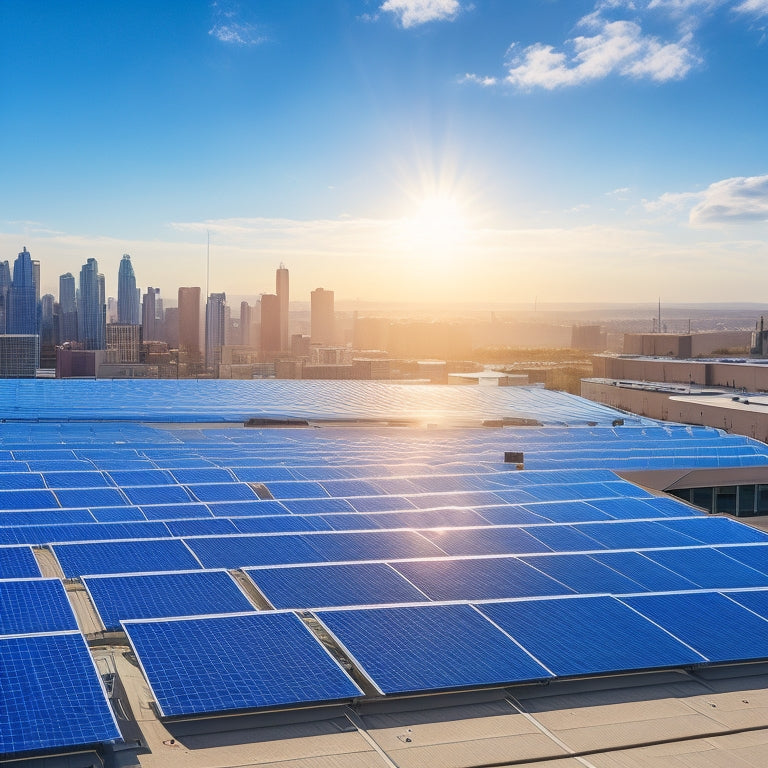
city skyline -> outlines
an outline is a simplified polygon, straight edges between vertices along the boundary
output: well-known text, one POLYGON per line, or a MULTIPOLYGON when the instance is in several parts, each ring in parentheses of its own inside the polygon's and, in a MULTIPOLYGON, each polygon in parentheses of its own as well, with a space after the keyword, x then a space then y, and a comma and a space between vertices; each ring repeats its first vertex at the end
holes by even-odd
POLYGON ((333 285, 338 301, 476 302, 653 301, 660 293, 670 302, 761 301, 760 281, 743 276, 759 273, 768 256, 768 158, 764 140, 766 116, 760 73, 768 70, 768 0, 381 0, 355 0, 342 4, 216 2, 100 4, 90 2, 45 9, 10 0, 1 7, 2 68, 12 86, 0 93, 3 166, 10 181, 0 192, 0 260, 12 260, 24 244, 42 265, 41 293, 56 293, 58 277, 93 257, 102 265, 109 295, 116 295, 119 256, 130 253, 142 291, 153 285, 172 297, 178 284, 206 286, 206 240, 211 238, 211 292, 270 293, 275 265, 285 261, 292 271, 292 296, 307 298, 318 285, 333 285))

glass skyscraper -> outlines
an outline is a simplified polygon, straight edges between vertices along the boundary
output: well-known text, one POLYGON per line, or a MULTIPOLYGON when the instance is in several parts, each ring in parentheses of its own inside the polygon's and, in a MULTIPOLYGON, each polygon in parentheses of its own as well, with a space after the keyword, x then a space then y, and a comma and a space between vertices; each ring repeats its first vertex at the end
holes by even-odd
POLYGON ((65 273, 59 277, 59 318, 58 343, 64 343, 78 340, 78 332, 75 277, 70 273, 65 273))
POLYGON ((79 341, 83 344, 85 349, 99 350, 106 348, 105 328, 106 324, 106 309, 104 276, 98 273, 98 264, 96 259, 90 257, 81 268, 77 317, 78 323, 79 341))
POLYGON ((10 266, 8 261, 2 261, 0 264, 0 334, 7 333, 7 320, 9 299, 10 291, 12 283, 11 278, 10 266))
POLYGON ((118 273, 118 305, 117 312, 119 324, 139 325, 140 321, 139 292, 137 288, 135 274, 132 266, 130 254, 123 254, 118 273))
POLYGON ((214 372, 218 374, 217 367, 221 360, 221 349, 225 342, 226 320, 226 293, 210 293, 206 306, 205 351, 205 364, 207 368, 214 368, 214 372))
POLYGON ((36 297, 37 289, 35 283, 33 265, 30 254, 25 247, 14 262, 12 285, 9 294, 10 299, 6 325, 8 334, 37 334, 37 301, 36 297))

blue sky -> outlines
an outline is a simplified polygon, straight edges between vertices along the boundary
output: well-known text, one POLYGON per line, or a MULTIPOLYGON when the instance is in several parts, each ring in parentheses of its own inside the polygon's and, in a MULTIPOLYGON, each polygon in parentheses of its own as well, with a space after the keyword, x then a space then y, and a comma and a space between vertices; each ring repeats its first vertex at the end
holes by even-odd
POLYGON ((335 288, 338 299, 489 302, 564 301, 763 301, 762 276, 768 262, 768 0, 255 0, 98 2, 5 0, 0 5, 0 230, 1 258, 12 260, 24 244, 41 263, 43 290, 56 293, 59 273, 78 270, 89 255, 97 258, 113 296, 121 253, 131 253, 139 284, 159 286, 171 298, 179 284, 204 284, 206 231, 211 233, 213 263, 211 289, 251 295, 274 289, 274 269, 283 260, 291 271, 293 299, 306 300, 314 287, 335 288))

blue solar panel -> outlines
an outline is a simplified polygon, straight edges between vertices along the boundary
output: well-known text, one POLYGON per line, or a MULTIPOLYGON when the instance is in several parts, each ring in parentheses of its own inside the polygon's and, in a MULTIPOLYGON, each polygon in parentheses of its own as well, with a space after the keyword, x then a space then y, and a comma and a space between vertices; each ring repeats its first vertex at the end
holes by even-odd
POLYGON ((98 507, 119 506, 129 504, 117 488, 95 488, 93 489, 60 489, 55 492, 61 506, 65 507, 98 507))
POLYGON ((503 505, 487 506, 475 508, 476 512, 485 520, 492 525, 523 525, 544 523, 549 522, 548 518, 541 516, 537 513, 530 511, 524 506, 512 504, 505 504, 503 505))
POLYGON ((77 630, 78 626, 61 582, 57 579, 42 579, 38 580, 0 581, 0 635, 23 634, 77 630))
POLYGON ((355 564, 246 569, 246 572, 273 606, 278 609, 309 608, 418 602, 428 600, 425 596, 388 565, 381 563, 355 563, 355 564))
POLYGON ((768 543, 768 534, 752 527, 730 519, 721 517, 692 517, 680 520, 672 520, 660 522, 660 524, 691 537, 702 543, 709 544, 754 543, 768 543))
POLYGON ((19 526, 54 525, 70 523, 94 523, 94 518, 87 509, 56 509, 54 510, 14 511, 0 512, 0 526, 9 528, 19 526))
POLYGON ((39 577, 42 575, 32 550, 29 546, 24 546, 17 547, 0 546, 0 578, 6 579, 21 578, 30 578, 39 577))
POLYGON ((177 484, 171 473, 165 470, 153 469, 143 469, 141 470, 113 470, 109 474, 112 479, 117 486, 122 487, 173 485, 177 484))
POLYGON ((517 645, 468 605, 426 605, 422 606, 321 611, 316 614, 359 664, 381 692, 387 694, 480 687, 547 678, 551 675, 517 645))
POLYGON ((538 571, 514 557, 495 557, 491 558, 476 558, 416 561, 395 563, 393 567, 433 600, 479 600, 554 595, 572 594, 573 590, 538 571))
POLYGON ((323 515, 322 518, 327 524, 329 529, 338 531, 375 530, 379 529, 371 516, 360 513, 354 513, 350 514, 344 513, 323 515))
POLYGON ((602 512, 590 503, 578 501, 546 502, 536 504, 524 504, 525 509, 552 522, 563 523, 570 523, 599 521, 611 519, 609 515, 602 512))
POLYGON ((703 588, 712 589, 754 587, 768 586, 768 576, 749 567, 711 548, 699 548, 697 549, 669 550, 650 551, 644 553, 646 557, 675 572, 703 588))
POLYGON ((128 541, 111 541, 71 544, 55 544, 52 548, 67 578, 96 574, 112 574, 199 569, 201 565, 181 540, 171 538, 128 541))
POLYGON ((383 490, 372 482, 364 480, 330 480, 322 481, 321 485, 330 496, 335 497, 376 496, 385 494, 383 490))
POLYGON ((107 507, 105 508, 95 508, 90 511, 92 518, 98 522, 112 523, 113 522, 139 522, 148 520, 140 509, 136 507, 107 507))
POLYGON ((514 638, 546 667, 559 677, 681 666, 702 663, 707 660, 612 597, 585 598, 544 599, 486 604, 479 606, 480 610, 514 638))
POLYGON ((330 526, 322 517, 309 515, 305 516, 287 514, 267 517, 243 517, 233 518, 232 523, 240 533, 274 533, 307 532, 319 530, 331 530, 330 526))
POLYGON ((153 692, 162 716, 174 716, 296 705, 350 699, 361 695, 361 691, 293 613, 261 613, 237 616, 124 624, 125 629, 153 692))
POLYGON ((0 528, 0 540, 4 543, 13 543, 39 545, 60 542, 89 541, 132 538, 148 538, 163 537, 168 535, 167 529, 161 523, 152 523, 146 522, 108 523, 65 524, 42 526, 29 526, 14 528, 0 528))
POLYGON ((639 583, 645 590, 657 592, 698 589, 697 585, 674 572, 664 567, 636 552, 607 552, 590 554, 592 559, 607 566, 639 583))
POLYGON ((260 535, 248 536, 239 536, 186 538, 186 542, 206 568, 226 568, 230 569, 248 566, 308 563, 323 561, 322 557, 300 535, 260 535))
MULTIPOLYGON (((57 508, 60 506, 54 494, 49 490, 7 490, 5 491, 0 491, 0 510, 50 509, 51 508, 57 508)), ((73 504, 68 506, 80 507, 88 505, 84 503, 73 504)))
POLYGON ((0 490, 42 489, 46 487, 41 475, 36 473, 17 471, 19 472, 0 472, 0 490))
POLYGON ((699 544, 696 540, 683 534, 670 530, 655 522, 647 521, 618 521, 606 523, 588 523, 574 524, 576 529, 599 542, 609 549, 638 549, 658 547, 676 547, 693 546, 699 544))
MULTIPOLYGON (((288 480, 292 480, 296 479, 292 471, 286 468, 280 467, 271 467, 244 466, 233 469, 233 471, 238 480, 245 482, 264 483, 275 481, 288 480)), ((228 466, 235 466, 231 461, 228 466)))
POLYGON ((768 622, 720 594, 708 592, 694 592, 636 596, 622 599, 628 605, 674 635, 713 662, 726 662, 768 658, 768 622))
POLYGON ((188 485, 196 484, 219 483, 231 483, 235 481, 234 476, 227 469, 211 467, 205 468, 197 468, 175 469, 171 471, 174 477, 178 483, 188 485))
POLYGON ((378 530, 356 533, 348 532, 312 534, 302 538, 319 554, 314 560, 333 562, 432 557, 443 556, 443 552, 418 534, 412 531, 388 531, 378 530))
POLYGON ((67 634, 0 638, 0 689, 3 703, 2 712, 3 726, 0 730, 0 755, 7 756, 27 752, 88 745, 121 738, 88 649, 81 634, 67 634))
POLYGON ((403 496, 392 496, 380 495, 382 496, 356 497, 347 499, 348 503, 358 512, 382 512, 414 509, 416 506, 403 496))
POLYGON ((540 525, 526 528, 526 531, 555 552, 581 552, 605 548, 594 540, 568 525, 540 525))
POLYGON ((241 532, 230 519, 224 518, 198 518, 186 520, 179 520, 167 521, 165 524, 169 532, 175 537, 196 536, 235 534, 241 532))
POLYGON ((508 500, 505 496, 506 491, 497 493, 491 492, 479 491, 475 492, 437 493, 409 496, 408 500, 415 506, 421 509, 453 506, 466 507, 472 507, 492 505, 498 504, 508 500))
POLYGON ((244 483, 232 483, 217 483, 194 485, 187 486, 189 491, 193 494, 195 498, 202 502, 219 502, 244 500, 256 501, 258 497, 251 487, 244 483))
POLYGON ((591 594, 604 593, 617 594, 644 591, 641 585, 584 554, 566 554, 562 555, 542 555, 520 559, 569 587, 579 594, 591 594))
POLYGON ((446 554, 467 556, 476 555, 508 554, 546 552, 551 552, 550 548, 521 528, 511 527, 484 527, 486 528, 467 529, 424 530, 423 535, 440 547, 446 554))
POLYGON ((253 606, 229 575, 224 571, 195 571, 184 573, 143 574, 126 576, 86 577, 84 581, 106 630, 118 630, 121 621, 129 620, 243 612, 255 610, 253 606))
POLYGON ((320 484, 314 482, 302 481, 274 481, 265 484, 274 498, 279 499, 294 499, 317 498, 328 497, 327 493, 320 484))
POLYGON ((314 514, 338 512, 354 512, 355 510, 348 501, 340 498, 325 497, 318 499, 301 499, 287 500, 281 503, 292 513, 297 514, 314 514))
POLYGON ((723 546, 715 550, 733 559, 765 574, 768 574, 768 546, 764 545, 737 545, 733 546, 723 546))
POLYGON ((768 619, 768 590, 751 590, 747 591, 726 592, 725 596, 733 600, 749 610, 752 611, 764 619, 768 619))
POLYGON ((159 486, 135 487, 122 488, 123 492, 128 498, 131 504, 142 506, 182 504, 190 503, 194 501, 187 489, 180 485, 163 485, 159 486))
POLYGON ((109 481, 101 472, 93 471, 53 471, 44 473, 45 482, 47 486, 52 489, 81 488, 94 488, 109 487, 112 485, 109 481))
POLYGON ((193 503, 189 504, 151 505, 141 507, 143 513, 148 520, 166 520, 181 519, 204 518, 211 518, 212 514, 209 508, 205 505, 201 503, 193 503))
POLYGON ((490 523, 473 510, 457 508, 446 508, 448 509, 402 511, 373 514, 368 517, 376 527, 384 529, 405 528, 424 528, 459 527, 484 526, 490 523))
POLYGON ((280 502, 271 500, 255 500, 252 499, 243 501, 217 502, 209 502, 208 507, 214 516, 228 517, 251 516, 266 516, 283 515, 288 516, 290 513, 280 502))

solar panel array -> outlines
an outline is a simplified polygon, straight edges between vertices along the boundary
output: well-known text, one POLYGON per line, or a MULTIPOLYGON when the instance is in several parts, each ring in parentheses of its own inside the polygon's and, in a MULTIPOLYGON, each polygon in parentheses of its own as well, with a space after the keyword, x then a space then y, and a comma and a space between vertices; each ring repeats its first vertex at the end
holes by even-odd
MULTIPOLYGON (((0 425, 0 603, 12 607, 0 619, 0 642, 13 666, 25 657, 53 680, 93 698, 95 737, 76 717, 68 734, 37 740, 20 734, 1 748, 12 754, 116 738, 102 689, 59 579, 43 579, 32 547, 47 547, 66 578, 82 581, 106 631, 126 631, 163 716, 171 717, 350 700, 364 693, 309 628, 321 625, 375 691, 390 695, 494 686, 556 678, 768 658, 768 536, 736 521, 704 516, 679 500, 658 498, 618 477, 611 469, 666 467, 670 455, 690 461, 690 467, 768 465, 768 446, 710 429, 640 422, 613 428, 602 413, 598 426, 448 430, 439 432, 393 429, 261 430, 205 427, 168 430, 127 423, 9 424, 0 425), (73 675, 47 668, 42 649, 60 643, 73 659, 73 675), (525 470, 517 470, 501 460, 508 449, 525 451, 525 470), (712 611, 728 620, 711 622, 712 611)), ((30 695, 21 681, 12 696, 30 695)), ((566 401, 554 398, 549 415, 566 401)), ((27 718, 17 704, 16 719, 27 718)))

